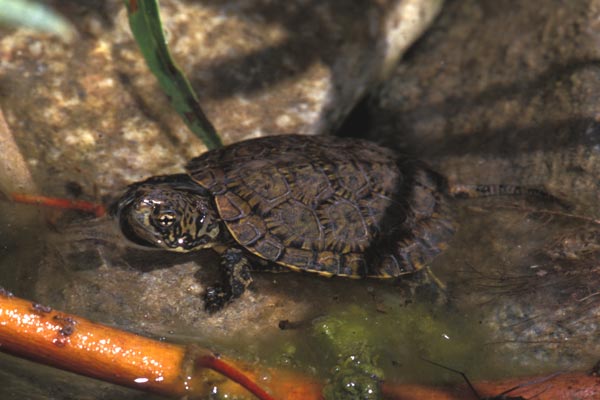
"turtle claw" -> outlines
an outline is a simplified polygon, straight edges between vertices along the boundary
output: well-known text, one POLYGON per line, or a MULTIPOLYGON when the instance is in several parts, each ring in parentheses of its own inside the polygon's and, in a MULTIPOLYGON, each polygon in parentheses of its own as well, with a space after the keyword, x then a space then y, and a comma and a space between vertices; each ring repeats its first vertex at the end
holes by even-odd
POLYGON ((221 263, 223 268, 223 279, 222 283, 207 288, 204 295, 205 309, 210 313, 217 312, 232 300, 241 296, 252 281, 250 273, 250 265, 246 257, 244 257, 242 250, 235 248, 228 248, 222 255, 221 263))
POLYGON ((206 311, 210 314, 212 314, 219 311, 231 300, 233 296, 231 292, 226 290, 223 287, 217 286, 207 288, 204 297, 204 307, 206 311))

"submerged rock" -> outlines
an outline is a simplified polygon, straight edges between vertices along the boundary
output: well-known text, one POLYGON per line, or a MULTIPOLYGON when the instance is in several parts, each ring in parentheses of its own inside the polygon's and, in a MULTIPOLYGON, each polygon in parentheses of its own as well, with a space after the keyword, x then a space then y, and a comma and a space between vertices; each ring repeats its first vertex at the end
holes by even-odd
POLYGON ((534 369, 583 368, 589 363, 590 354, 599 354, 600 346, 593 332, 597 327, 600 300, 595 294, 598 282, 598 235, 586 235, 584 241, 564 235, 571 230, 585 230, 598 223, 600 192, 600 127, 598 118, 600 106, 599 32, 597 28, 600 6, 594 0, 525 2, 464 0, 447 3, 441 16, 393 73, 370 103, 371 136, 396 146, 401 145, 430 160, 438 170, 457 182, 489 182, 540 185, 572 204, 573 210, 542 210, 546 207, 513 200, 497 200, 465 203, 458 234, 436 272, 447 278, 455 306, 465 313, 475 313, 492 333, 489 340, 505 360, 497 363, 534 369), (578 250, 586 256, 571 259, 578 250))

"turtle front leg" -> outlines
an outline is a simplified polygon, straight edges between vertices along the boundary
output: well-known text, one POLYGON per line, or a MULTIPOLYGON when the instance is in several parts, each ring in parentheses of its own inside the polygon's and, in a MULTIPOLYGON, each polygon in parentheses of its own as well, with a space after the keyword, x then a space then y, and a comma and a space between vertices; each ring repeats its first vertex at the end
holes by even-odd
POLYGON ((252 281, 250 270, 250 264, 248 260, 244 255, 242 250, 235 248, 228 248, 221 256, 221 264, 223 268, 223 283, 207 288, 204 296, 205 308, 209 313, 213 313, 223 308, 223 306, 232 300, 241 296, 252 281))

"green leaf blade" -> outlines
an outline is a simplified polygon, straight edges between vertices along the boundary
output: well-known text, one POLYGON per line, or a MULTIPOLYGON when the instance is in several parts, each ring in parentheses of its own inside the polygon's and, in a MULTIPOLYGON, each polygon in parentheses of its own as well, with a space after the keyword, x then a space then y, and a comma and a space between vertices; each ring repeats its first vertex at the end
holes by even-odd
POLYGON ((158 0, 124 0, 128 13, 130 27, 142 54, 148 66, 157 79, 161 87, 168 97, 170 102, 192 132, 198 136, 209 149, 221 147, 222 143, 215 129, 204 113, 196 95, 189 82, 171 57, 164 35, 160 18, 158 0))

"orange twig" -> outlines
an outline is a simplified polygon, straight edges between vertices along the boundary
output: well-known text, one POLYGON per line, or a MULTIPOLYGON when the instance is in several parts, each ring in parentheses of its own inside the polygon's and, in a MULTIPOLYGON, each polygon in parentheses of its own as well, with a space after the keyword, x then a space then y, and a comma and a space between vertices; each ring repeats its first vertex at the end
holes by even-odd
MULTIPOLYGON (((17 298, 2 289, 0 293, 0 349, 5 352, 70 371, 121 385, 170 396, 205 395, 217 384, 226 381, 215 370, 230 376, 238 383, 262 400, 274 400, 233 363, 223 360, 207 350, 164 343, 91 322, 83 318, 52 310, 48 307, 17 298)), ((240 388, 229 383, 229 389, 240 393, 240 388)))
POLYGON ((10 197, 13 201, 26 204, 42 205, 44 206, 65 209, 76 210, 91 213, 98 217, 104 216, 106 212, 105 207, 99 204, 81 200, 73 200, 36 195, 20 193, 11 193, 10 197))

